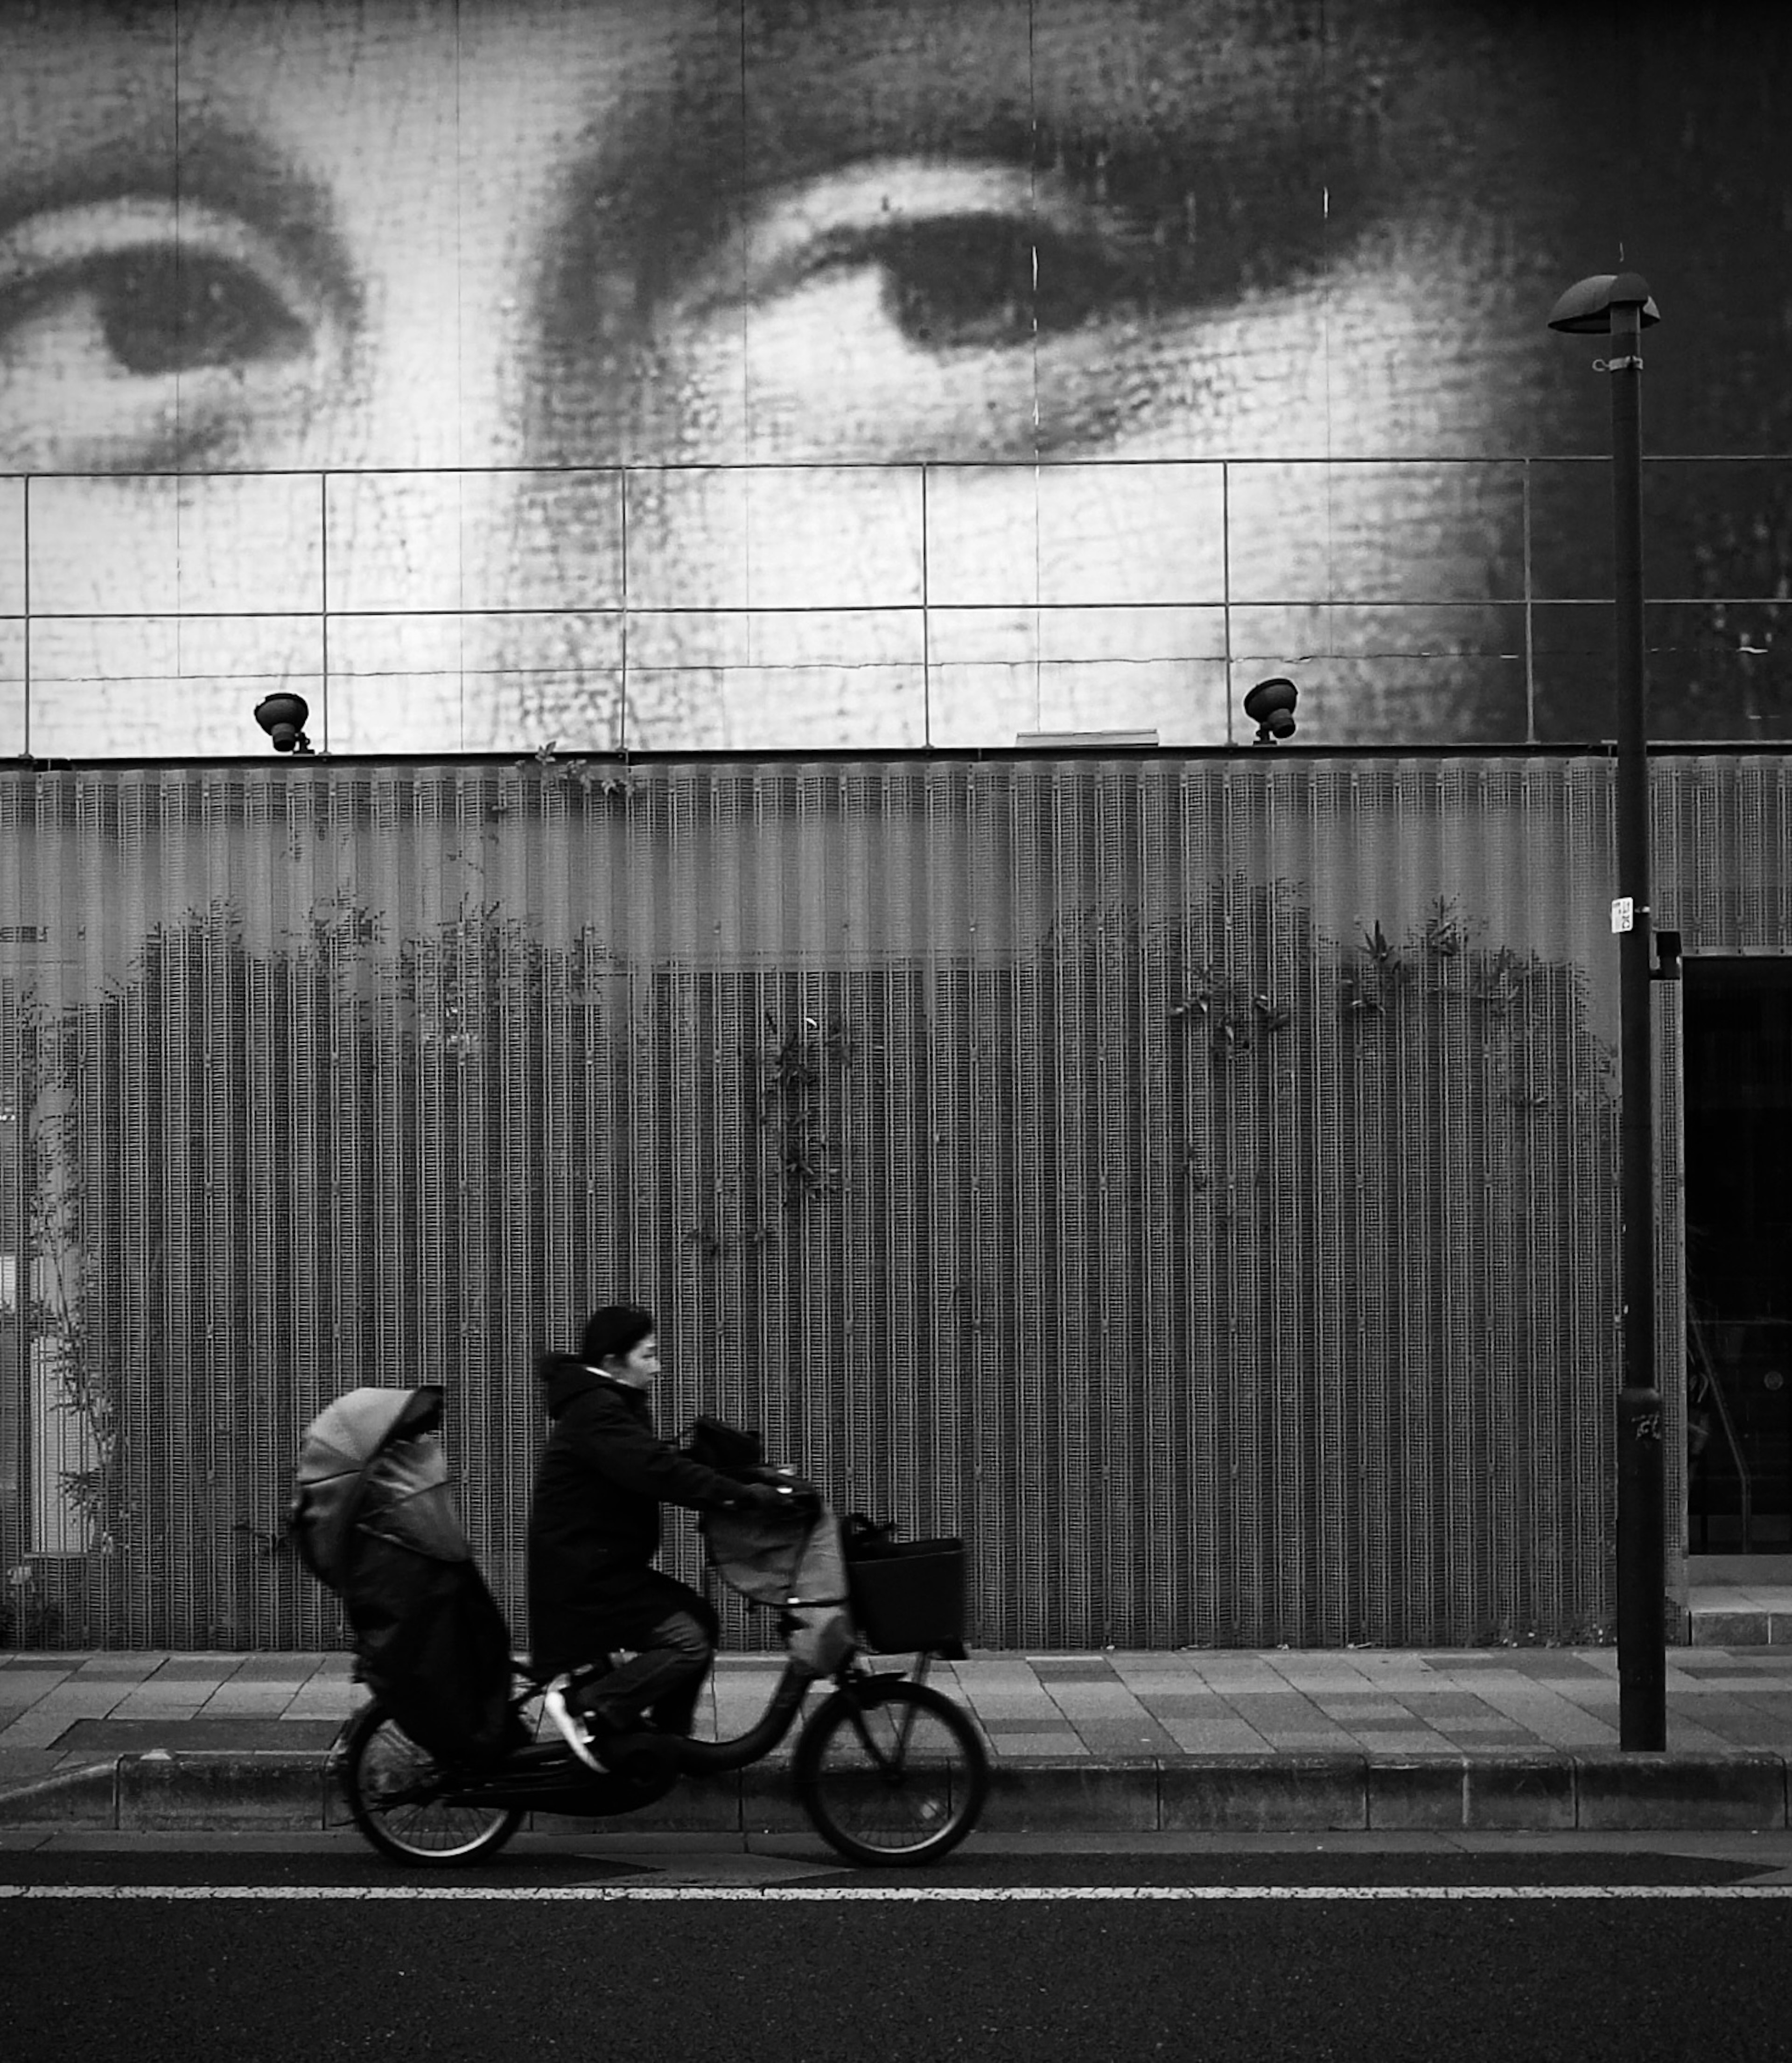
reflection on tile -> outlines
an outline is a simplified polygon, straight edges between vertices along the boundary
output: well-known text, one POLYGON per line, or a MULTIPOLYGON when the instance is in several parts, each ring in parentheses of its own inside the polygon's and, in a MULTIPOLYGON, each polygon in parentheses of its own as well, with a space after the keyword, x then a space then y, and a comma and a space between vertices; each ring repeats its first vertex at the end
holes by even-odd
POLYGON ((311 475, 216 475, 175 477, 39 479, 31 482, 30 503, 30 581, 33 612, 89 615, 314 610, 321 606, 323 515, 319 479, 311 475))
POLYGON ((344 474, 329 480, 328 605, 341 611, 588 609, 613 605, 621 598, 621 474, 612 471, 344 474))
POLYGON ((1222 471, 1218 465, 1071 462, 1041 467, 1039 473, 1039 598, 1043 604, 1111 605, 1129 603, 1219 603, 1226 598, 1222 471))

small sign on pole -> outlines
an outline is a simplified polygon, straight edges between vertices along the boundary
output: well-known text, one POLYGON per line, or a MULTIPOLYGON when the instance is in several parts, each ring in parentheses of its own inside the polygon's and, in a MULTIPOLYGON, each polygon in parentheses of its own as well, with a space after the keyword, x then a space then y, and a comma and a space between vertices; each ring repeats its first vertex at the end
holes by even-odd
POLYGON ((1629 932, 1634 929, 1634 899, 1629 896, 1614 899, 1611 907, 1611 928, 1614 935, 1629 932))

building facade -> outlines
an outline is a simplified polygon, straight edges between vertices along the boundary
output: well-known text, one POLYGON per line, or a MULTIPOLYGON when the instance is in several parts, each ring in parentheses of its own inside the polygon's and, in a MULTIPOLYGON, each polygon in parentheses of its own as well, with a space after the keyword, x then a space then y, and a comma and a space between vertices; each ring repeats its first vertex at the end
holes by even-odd
MULTIPOLYGON (((668 1430, 704 1410, 758 1428, 840 1504, 971 1542, 979 1640, 1037 1647, 1599 1640, 1612 1626, 1613 1400, 1619 1370, 1612 764, 1588 754, 1379 755, 1287 750, 1235 754, 255 765, 5 776, 4 1023, 10 1301, 0 1405, 0 1509, 14 1640, 172 1646, 319 1645, 335 1621, 280 1535, 298 1430, 330 1397, 357 1384, 441 1381, 470 1527, 502 1600, 518 1612, 522 1526, 542 1425, 531 1365, 597 1302, 629 1297, 659 1313, 668 1430)), ((1680 930, 1689 963, 1782 965, 1792 950, 1792 762, 1740 750, 1657 760, 1657 923, 1680 930)), ((1669 1428, 1670 1581, 1684 1580, 1685 1256, 1680 989, 1658 984, 1662 1377, 1669 1428)))

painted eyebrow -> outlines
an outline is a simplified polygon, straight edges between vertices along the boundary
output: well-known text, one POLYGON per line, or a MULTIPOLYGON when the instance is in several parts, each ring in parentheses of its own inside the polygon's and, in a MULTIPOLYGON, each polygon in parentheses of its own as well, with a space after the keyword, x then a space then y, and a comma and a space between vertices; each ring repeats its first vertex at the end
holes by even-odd
POLYGON ((179 210, 186 203, 241 220, 277 245, 348 319, 360 312, 361 289, 340 235, 328 195, 314 179, 249 134, 182 114, 163 126, 127 131, 49 159, 46 164, 0 175, 0 237, 40 215, 127 199, 158 199, 179 210))

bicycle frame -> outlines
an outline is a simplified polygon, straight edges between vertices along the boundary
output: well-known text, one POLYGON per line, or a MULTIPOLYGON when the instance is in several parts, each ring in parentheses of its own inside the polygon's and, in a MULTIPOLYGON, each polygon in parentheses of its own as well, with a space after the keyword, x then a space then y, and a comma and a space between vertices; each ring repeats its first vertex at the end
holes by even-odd
MULTIPOLYGON (((775 1751, 790 1731, 807 1691, 821 1675, 787 1658, 765 1711, 748 1731, 726 1740, 711 1741, 646 1733, 638 1735, 641 1771, 589 1771, 561 1741, 534 1743, 514 1751, 492 1771, 466 1779, 445 1781, 440 1794, 461 1804, 596 1817, 622 1814, 655 1801, 672 1788, 680 1776, 721 1775, 746 1767, 775 1751)), ((882 1675, 906 1678, 907 1671, 876 1672, 855 1668, 855 1655, 833 1673, 836 1686, 848 1694, 882 1675)), ((856 1713, 856 1729, 874 1760, 884 1760, 856 1713)), ((534 1679, 512 1702, 517 1710, 540 1690, 534 1679)), ((919 1655, 913 1680, 924 1683, 930 1655, 919 1655)))

